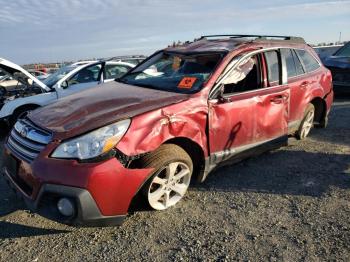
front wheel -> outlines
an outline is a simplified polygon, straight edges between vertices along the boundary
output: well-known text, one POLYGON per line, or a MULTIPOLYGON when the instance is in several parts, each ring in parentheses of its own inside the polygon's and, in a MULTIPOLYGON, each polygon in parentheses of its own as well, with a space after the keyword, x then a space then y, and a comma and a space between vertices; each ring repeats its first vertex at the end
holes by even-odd
POLYGON ((314 122, 315 113, 315 109, 314 105, 310 104, 309 104, 306 109, 303 120, 302 120, 299 128, 296 134, 296 137, 301 140, 307 137, 311 130, 313 126, 314 122))
POLYGON ((184 196, 190 184, 192 172, 193 172, 193 164, 189 155, 179 146, 172 144, 164 144, 157 150, 142 158, 141 161, 143 167, 153 167, 154 171, 151 177, 145 185, 143 189, 143 194, 150 207, 156 210, 164 210, 178 203, 184 196))

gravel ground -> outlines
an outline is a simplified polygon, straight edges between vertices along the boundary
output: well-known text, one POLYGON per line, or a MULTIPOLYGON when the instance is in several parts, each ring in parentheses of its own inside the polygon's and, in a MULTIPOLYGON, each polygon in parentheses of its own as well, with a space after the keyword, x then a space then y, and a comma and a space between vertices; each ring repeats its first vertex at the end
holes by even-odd
POLYGON ((290 139, 290 146, 247 160, 236 165, 222 168, 211 174, 206 182, 192 188, 183 201, 168 211, 158 212, 141 211, 130 215, 122 227, 98 228, 77 228, 65 226, 45 219, 26 210, 24 206, 8 188, 4 181, 0 178, 0 261, 55 261, 138 260, 152 259, 156 261, 169 260, 205 260, 228 261, 232 260, 251 261, 265 260, 272 261, 318 261, 329 260, 350 261, 350 102, 345 100, 335 102, 328 129, 315 129, 309 138, 302 142, 290 139))

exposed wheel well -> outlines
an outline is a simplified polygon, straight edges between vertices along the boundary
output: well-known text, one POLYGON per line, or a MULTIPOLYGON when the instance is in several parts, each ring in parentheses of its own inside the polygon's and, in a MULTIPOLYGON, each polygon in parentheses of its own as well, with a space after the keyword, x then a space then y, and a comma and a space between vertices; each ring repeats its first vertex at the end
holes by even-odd
MULTIPOLYGON (((174 138, 166 141, 162 144, 174 144, 179 146, 186 151, 186 152, 190 157, 192 161, 193 165, 193 172, 191 180, 191 183, 197 182, 203 172, 205 164, 205 160, 204 153, 202 149, 198 144, 191 140, 187 138, 183 137, 177 137, 179 138, 174 138)), ((148 181, 144 181, 133 198, 129 206, 129 212, 133 212, 137 210, 144 210, 145 206, 144 200, 141 195, 143 187, 148 181)), ((138 160, 133 160, 127 168, 142 168, 138 160)))
POLYGON ((28 104, 20 106, 19 107, 15 109, 10 119, 10 124, 13 125, 17 120, 17 119, 20 115, 23 112, 36 109, 36 108, 40 107, 40 105, 34 104, 28 104))
POLYGON ((316 128, 317 127, 321 127, 324 125, 326 116, 326 103, 322 98, 318 97, 316 97, 309 103, 312 103, 314 105, 315 109, 315 116, 314 120, 316 128))
POLYGON ((185 150, 191 158, 193 163, 193 168, 192 183, 198 181, 204 170, 205 164, 205 160, 204 153, 200 145, 190 139, 183 137, 177 137, 179 138, 174 138, 166 141, 165 143, 168 143, 175 144, 179 146, 185 150))
POLYGON ((40 105, 34 104, 28 104, 20 106, 14 110, 14 113, 19 112, 21 112, 25 110, 33 110, 39 107, 40 107, 40 105))

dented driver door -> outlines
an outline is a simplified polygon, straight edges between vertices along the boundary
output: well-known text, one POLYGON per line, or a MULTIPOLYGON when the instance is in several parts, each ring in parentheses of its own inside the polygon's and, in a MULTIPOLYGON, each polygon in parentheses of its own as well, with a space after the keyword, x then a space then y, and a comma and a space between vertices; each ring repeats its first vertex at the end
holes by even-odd
MULTIPOLYGON (((210 164, 214 165, 220 162, 231 158, 235 158, 239 159, 251 154, 257 153, 257 148, 265 150, 277 147, 286 144, 288 128, 289 90, 288 85, 280 85, 278 78, 276 83, 271 82, 271 85, 267 80, 267 73, 273 74, 265 66, 267 62, 265 54, 259 53, 246 58, 240 62, 230 74, 222 80, 220 86, 221 90, 217 97, 209 100, 209 130, 210 164)), ((277 58, 277 66, 278 70, 275 73, 279 79, 280 66, 279 61, 277 58)), ((276 70, 276 64, 272 67, 276 70)))

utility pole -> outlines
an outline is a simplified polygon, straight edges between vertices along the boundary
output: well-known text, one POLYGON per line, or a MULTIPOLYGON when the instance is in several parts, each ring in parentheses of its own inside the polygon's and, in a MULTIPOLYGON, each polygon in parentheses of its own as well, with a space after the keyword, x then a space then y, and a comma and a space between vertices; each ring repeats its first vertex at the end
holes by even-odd
POLYGON ((341 43, 341 39, 342 33, 341 31, 339 34, 339 45, 341 43))

